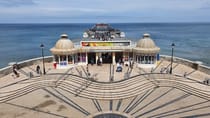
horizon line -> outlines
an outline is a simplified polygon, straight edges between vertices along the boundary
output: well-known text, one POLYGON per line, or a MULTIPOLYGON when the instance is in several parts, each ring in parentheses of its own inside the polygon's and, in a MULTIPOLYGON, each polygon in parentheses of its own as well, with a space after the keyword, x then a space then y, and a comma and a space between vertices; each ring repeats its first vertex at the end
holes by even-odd
POLYGON ((133 24, 137 23, 140 24, 155 23, 155 24, 162 23, 166 24, 170 23, 174 24, 179 23, 177 24, 187 23, 191 24, 192 23, 199 24, 197 23, 202 24, 210 23, 210 22, 20 22, 12 23, 14 22, 9 23, 11 22, 5 22, 7 23, 0 22, 0 24, 95 24, 100 23, 115 24, 133 24))

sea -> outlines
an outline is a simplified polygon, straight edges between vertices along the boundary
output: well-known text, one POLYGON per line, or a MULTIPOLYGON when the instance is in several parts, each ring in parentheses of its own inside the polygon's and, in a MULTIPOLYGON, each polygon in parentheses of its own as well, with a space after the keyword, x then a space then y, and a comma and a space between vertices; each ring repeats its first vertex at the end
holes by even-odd
MULTIPOLYGON (((64 24, 60 23, 48 24, 40 23, 42 24, 0 24, 0 68, 7 66, 11 62, 17 62, 37 57, 41 57, 41 50, 40 45, 44 43, 44 55, 48 56, 52 55, 49 50, 54 46, 56 42, 60 37, 60 35, 64 33, 68 34, 69 38, 76 44, 78 44, 82 38, 83 32, 92 27, 93 27, 94 23, 72 23, 64 24)), ((131 40, 136 42, 141 39, 144 33, 149 33, 156 44, 158 46, 161 48, 160 55, 171 55, 171 44, 175 42, 174 52, 174 56, 188 59, 194 61, 201 61, 205 65, 210 66, 210 23, 109 23, 114 28, 120 29, 121 31, 125 32, 126 37, 131 40)))

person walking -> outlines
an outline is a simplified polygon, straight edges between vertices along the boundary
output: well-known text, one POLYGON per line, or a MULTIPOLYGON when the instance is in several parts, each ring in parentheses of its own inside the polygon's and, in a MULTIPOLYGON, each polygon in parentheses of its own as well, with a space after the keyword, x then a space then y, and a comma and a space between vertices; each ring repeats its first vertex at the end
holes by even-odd
POLYGON ((19 73, 17 71, 17 65, 13 65, 13 73, 17 76, 15 77, 19 77, 19 73))
POLYGON ((40 74, 40 67, 41 66, 37 65, 36 70, 37 74, 40 74))

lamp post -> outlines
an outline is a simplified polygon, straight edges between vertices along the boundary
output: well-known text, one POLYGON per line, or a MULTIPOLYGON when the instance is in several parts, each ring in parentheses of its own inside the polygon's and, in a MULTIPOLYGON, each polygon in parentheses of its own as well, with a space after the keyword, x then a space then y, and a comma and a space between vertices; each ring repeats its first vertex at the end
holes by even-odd
POLYGON ((42 54, 43 66, 43 74, 45 75, 46 74, 44 61, 44 49, 43 51, 44 47, 44 44, 41 44, 40 47, 42 50, 42 54))
POLYGON ((171 61, 170 74, 172 74, 172 70, 173 58, 173 53, 175 45, 173 42, 171 45, 172 48, 171 61))

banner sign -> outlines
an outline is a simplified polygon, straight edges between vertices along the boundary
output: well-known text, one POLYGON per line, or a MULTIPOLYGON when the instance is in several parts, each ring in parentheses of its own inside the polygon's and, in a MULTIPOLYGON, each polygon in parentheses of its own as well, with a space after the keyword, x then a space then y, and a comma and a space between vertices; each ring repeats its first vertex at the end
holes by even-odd
POLYGON ((99 46, 129 46, 130 44, 130 42, 81 42, 81 45, 84 47, 88 47, 88 46, 92 47, 99 46))

